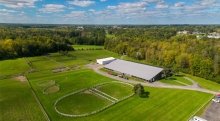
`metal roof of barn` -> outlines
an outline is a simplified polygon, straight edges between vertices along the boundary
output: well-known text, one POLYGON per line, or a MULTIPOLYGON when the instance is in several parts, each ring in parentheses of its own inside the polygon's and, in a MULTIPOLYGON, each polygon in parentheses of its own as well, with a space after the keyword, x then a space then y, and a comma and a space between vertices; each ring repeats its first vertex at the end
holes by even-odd
POLYGON ((161 68, 151 66, 143 64, 136 63, 128 61, 117 59, 116 60, 104 66, 106 68, 116 71, 127 74, 140 78, 147 80, 150 80, 160 73, 163 69, 161 68))

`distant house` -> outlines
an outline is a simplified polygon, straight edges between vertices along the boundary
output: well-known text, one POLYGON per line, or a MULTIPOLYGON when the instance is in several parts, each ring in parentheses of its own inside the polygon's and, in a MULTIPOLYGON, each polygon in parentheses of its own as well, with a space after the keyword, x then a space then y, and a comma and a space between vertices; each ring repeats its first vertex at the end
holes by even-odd
POLYGON ((84 27, 83 26, 79 26, 75 28, 78 30, 83 31, 84 29, 84 27))
POLYGON ((188 121, 208 121, 200 117, 196 116, 195 116, 188 121))
POLYGON ((214 32, 207 35, 209 36, 206 37, 216 39, 220 39, 220 33, 214 32))
POLYGON ((109 58, 97 59, 96 61, 98 64, 105 65, 115 60, 116 60, 116 59, 112 57, 107 57, 109 58))
POLYGON ((177 34, 183 34, 184 35, 189 34, 189 31, 183 30, 185 31, 178 31, 177 34))
POLYGON ((106 68, 126 75, 129 76, 137 78, 151 82, 153 82, 160 79, 162 77, 163 73, 162 74, 163 69, 161 68, 156 67, 143 64, 136 63, 128 61, 117 59, 105 65, 104 68, 106 68))

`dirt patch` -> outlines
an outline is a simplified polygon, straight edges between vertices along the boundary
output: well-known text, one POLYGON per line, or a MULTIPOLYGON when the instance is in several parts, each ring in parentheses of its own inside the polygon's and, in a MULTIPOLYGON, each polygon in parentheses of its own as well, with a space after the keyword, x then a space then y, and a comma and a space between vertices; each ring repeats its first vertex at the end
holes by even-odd
POLYGON ((49 80, 51 81, 47 81, 39 83, 38 82, 38 86, 39 86, 43 88, 49 87, 55 85, 57 83, 53 80, 49 80))
POLYGON ((54 85, 50 87, 49 87, 44 90, 44 94, 50 94, 58 92, 60 89, 58 85, 54 85))
POLYGON ((57 68, 52 70, 53 73, 58 73, 70 70, 70 68, 66 67, 60 67, 62 68, 57 68))
POLYGON ((23 82, 27 82, 27 78, 24 76, 18 76, 14 78, 17 80, 23 82))
POLYGON ((209 121, 220 121, 220 115, 219 117, 220 111, 220 103, 211 102, 211 104, 209 106, 202 115, 201 117, 209 121))

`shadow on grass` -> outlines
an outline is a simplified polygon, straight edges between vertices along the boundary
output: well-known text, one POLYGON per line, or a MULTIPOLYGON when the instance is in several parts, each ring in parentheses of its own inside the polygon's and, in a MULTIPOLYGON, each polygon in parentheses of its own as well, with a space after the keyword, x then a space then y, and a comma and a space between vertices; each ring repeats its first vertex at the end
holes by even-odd
POLYGON ((174 76, 180 77, 184 77, 184 75, 182 74, 177 74, 174 76))
POLYGON ((176 78, 172 77, 168 77, 170 78, 166 78, 166 80, 176 80, 176 78))
POLYGON ((146 91, 139 97, 144 98, 148 98, 150 94, 151 93, 146 91))

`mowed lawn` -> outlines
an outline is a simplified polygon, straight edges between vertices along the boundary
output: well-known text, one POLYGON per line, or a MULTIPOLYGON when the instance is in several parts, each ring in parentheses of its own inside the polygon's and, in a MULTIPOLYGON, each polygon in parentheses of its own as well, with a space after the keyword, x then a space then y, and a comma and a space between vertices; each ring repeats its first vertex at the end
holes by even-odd
POLYGON ((56 61, 64 64, 68 66, 75 66, 84 65, 92 62, 96 62, 96 59, 100 58, 111 57, 119 57, 119 55, 115 53, 105 50, 83 50, 81 51, 73 51, 69 52, 68 56, 62 57, 64 55, 62 55, 58 53, 54 53, 49 56, 52 59, 56 61))
POLYGON ((195 81, 202 87, 206 89, 207 89, 220 92, 220 84, 217 83, 206 79, 194 76, 187 74, 185 74, 185 75, 195 81))
MULTIPOLYGON (((79 70, 70 72, 54 74, 54 75, 38 78, 30 77, 31 83, 36 91, 41 101, 52 120, 59 121, 64 121, 68 120, 73 121, 77 120, 78 121, 108 121, 112 120, 117 121, 144 121, 142 120, 151 121, 165 121, 163 120, 172 121, 185 121, 193 114, 212 97, 212 95, 200 92, 183 90, 169 89, 152 88, 146 87, 145 90, 148 91, 149 95, 147 98, 141 98, 137 96, 132 97, 115 105, 104 111, 94 115, 88 117, 80 118, 71 118, 62 116, 55 112, 54 107, 54 102, 60 97, 67 94, 77 90, 89 87, 104 82, 111 81, 115 81, 97 74, 91 70, 84 70, 79 70), (56 93, 45 95, 43 94, 41 88, 37 85, 40 83, 41 85, 43 81, 47 81, 50 80, 55 80, 60 87, 60 91, 56 93)), ((111 91, 114 91, 114 88, 111 88, 111 91)), ((92 107, 96 104, 95 104, 90 106, 92 107)))
POLYGON ((59 53, 52 53, 46 56, 40 56, 27 58, 31 63, 33 68, 37 70, 38 71, 51 70, 62 67, 67 66, 72 67, 76 66, 80 66, 91 63, 91 62, 95 62, 97 58, 101 58, 113 56, 114 57, 119 57, 119 55, 115 53, 105 50, 83 50, 81 51, 70 51, 67 56, 59 53))
POLYGON ((123 97, 131 95, 133 92, 133 88, 130 86, 125 84, 119 83, 110 83, 97 87, 97 89, 117 99, 122 99, 123 97))
POLYGON ((192 85, 192 82, 184 78, 184 76, 171 76, 173 77, 169 77, 165 79, 160 80, 161 82, 173 85, 183 86, 192 85))
POLYGON ((16 80, 10 79, 3 79, 5 80, 0 80, 0 120, 3 121, 46 121, 46 120, 43 114, 40 109, 38 104, 35 99, 31 91, 29 86, 28 86, 27 82, 21 82, 16 80))
POLYGON ((57 62, 50 59, 45 56, 38 56, 36 57, 32 57, 26 58, 31 62, 32 68, 33 68, 37 71, 49 70, 57 68, 62 67, 62 64, 58 63, 57 62))
POLYGON ((50 116, 54 120, 59 120, 63 119, 63 117, 56 113, 54 109, 54 104, 56 100, 62 96, 63 96, 77 90, 94 86, 94 85, 108 81, 112 81, 113 80, 108 78, 97 74, 91 70, 86 69, 82 69, 82 70, 73 71, 62 73, 58 73, 44 76, 44 74, 39 74, 38 72, 36 77, 33 73, 31 76, 28 76, 29 80, 30 80, 31 84, 36 92, 41 101, 41 102, 50 116), (60 89, 58 92, 50 94, 46 94, 48 95, 43 94, 42 83, 50 81, 50 80, 54 80, 59 87, 60 89))
POLYGON ((20 59, 6 60, 0 61, 0 78, 5 76, 14 75, 20 74, 25 72, 28 71, 30 67, 29 67, 24 58, 18 58, 20 59))
POLYGON ((63 113, 70 114, 78 115, 83 114, 90 113, 94 111, 96 111, 106 106, 111 104, 113 102, 108 101, 108 100, 94 94, 90 93, 85 93, 81 92, 73 95, 67 96, 69 97, 64 98, 57 103, 57 106, 56 106, 59 111, 63 113))
MULTIPOLYGON (((80 50, 78 51, 73 51, 69 52, 70 56, 65 56, 58 53, 49 54, 49 57, 42 56, 27 58, 32 61, 32 65, 38 72, 31 73, 26 75, 40 100, 52 121, 107 121, 111 120, 118 121, 141 121, 145 120, 150 121, 186 121, 199 108, 209 100, 212 95, 204 93, 193 91, 170 89, 151 88, 147 87, 145 88, 149 95, 147 98, 141 98, 134 96, 113 106, 106 110, 97 114, 88 117, 80 118, 71 118, 62 116, 55 112, 54 105, 55 101, 60 97, 77 90, 93 86, 105 82, 116 81, 100 75, 88 69, 82 69, 70 71, 68 72, 54 73, 50 70, 64 65, 71 66, 82 66, 95 61, 98 58, 113 56, 118 58, 120 55, 104 50, 80 50), (51 94, 43 94, 42 83, 49 82, 52 80, 59 86, 59 91, 51 94)), ((22 83, 18 81, 14 81, 13 79, 8 79, 6 80, 0 80, 0 106, 1 112, 0 117, 4 120, 44 120, 43 114, 40 110, 38 105, 33 97, 30 89, 26 83, 22 83)), ((17 59, 15 60, 8 60, 14 62, 7 62, 1 61, 0 70, 0 74, 9 75, 26 72, 29 68, 24 59, 17 59), (22 61, 20 63, 16 60, 22 61), (6 68, 12 68, 9 70, 6 68)), ((207 85, 203 81, 199 81, 203 87, 209 88, 212 90, 218 90, 219 88, 218 84, 213 83, 209 81, 207 85)), ((116 91, 116 88, 106 89, 112 91, 116 91)), ((92 107, 98 106, 94 104, 90 106, 92 107)), ((59 107, 64 109, 66 107, 59 107)))

